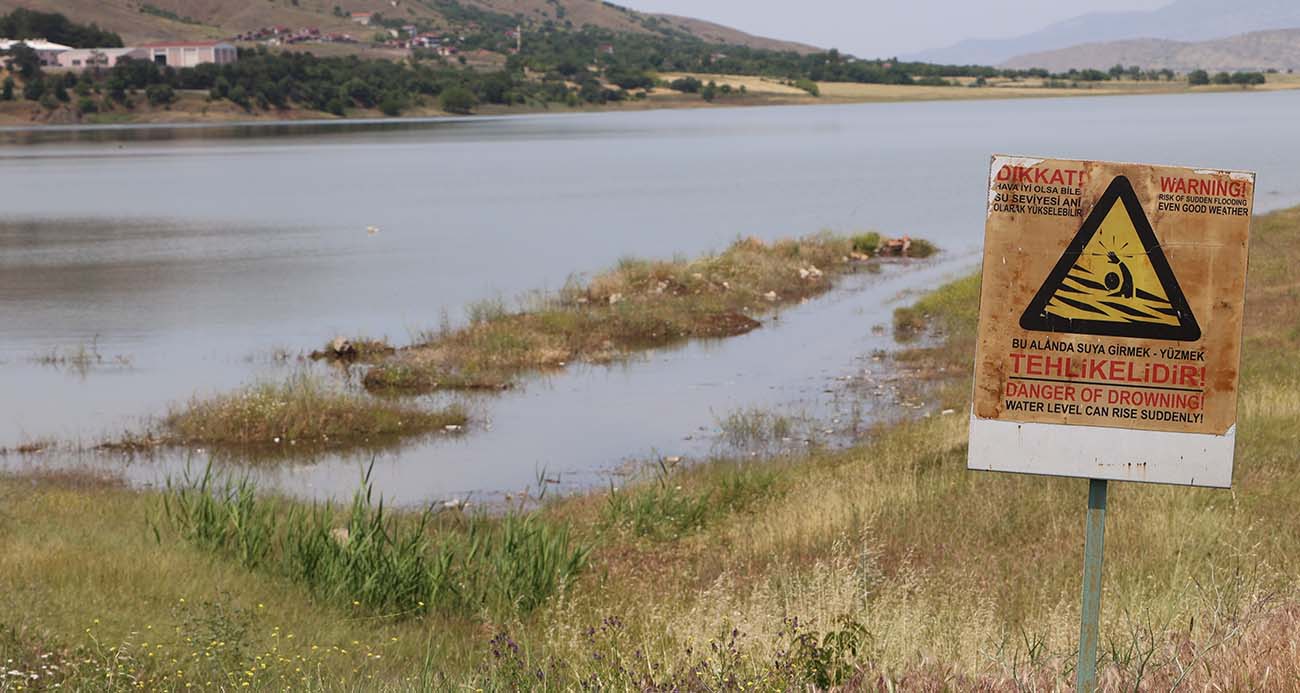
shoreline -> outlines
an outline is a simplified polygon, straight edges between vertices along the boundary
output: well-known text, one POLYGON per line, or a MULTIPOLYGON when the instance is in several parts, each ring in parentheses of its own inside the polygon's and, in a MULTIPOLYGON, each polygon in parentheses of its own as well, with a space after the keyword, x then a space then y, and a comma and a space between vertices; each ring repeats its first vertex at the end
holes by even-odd
MULTIPOLYGON (((117 131, 140 129, 200 129, 302 126, 306 127, 463 122, 525 117, 703 109, 849 105, 887 103, 951 102, 1104 97, 1238 93, 1270 93, 1300 89, 1300 80, 1273 81, 1259 87, 1220 86, 1198 87, 1141 86, 1131 87, 1067 87, 1001 86, 985 87, 818 83, 824 88, 822 96, 781 92, 753 92, 744 96, 728 96, 709 103, 697 97, 660 92, 648 98, 596 106, 571 107, 562 105, 511 107, 486 105, 470 115, 449 114, 432 107, 411 108, 406 115, 384 116, 374 109, 347 116, 332 116, 324 112, 294 108, 254 113, 242 111, 225 102, 207 102, 206 97, 191 93, 183 95, 177 106, 160 109, 144 108, 126 113, 100 114, 79 122, 37 120, 37 105, 21 102, 0 111, 0 133, 117 131), (13 113, 21 108, 32 111, 32 116, 22 118, 13 113), (165 118, 167 113, 180 114, 175 118, 165 118)), ((737 76, 715 75, 720 81, 737 76)), ((745 76, 745 80, 761 79, 745 76)))

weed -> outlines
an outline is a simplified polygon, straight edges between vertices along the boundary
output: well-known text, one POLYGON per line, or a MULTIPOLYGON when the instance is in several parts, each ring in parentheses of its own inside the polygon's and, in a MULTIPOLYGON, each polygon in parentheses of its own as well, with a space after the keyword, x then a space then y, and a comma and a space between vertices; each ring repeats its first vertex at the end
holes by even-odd
POLYGON ((74 347, 65 349, 53 348, 46 352, 31 357, 31 361, 37 364, 67 369, 83 377, 92 369, 109 364, 121 367, 129 367, 133 364, 131 357, 124 355, 115 355, 107 358, 99 349, 97 335, 88 343, 80 343, 74 347))
POLYGON ((865 626, 848 615, 841 615, 836 620, 838 626, 823 633, 806 629, 796 617, 788 618, 781 633, 785 645, 778 653, 775 668, 784 673, 793 681, 805 682, 823 690, 849 682, 863 668, 863 660, 873 646, 872 636, 865 626))
POLYGON ((655 466, 653 480, 623 489, 611 488, 606 496, 604 513, 606 525, 623 529, 635 535, 659 540, 672 539, 703 528, 712 521, 733 513, 742 512, 773 495, 777 480, 775 471, 742 464, 729 466, 718 463, 695 479, 687 478, 688 473, 676 472, 661 461, 655 466))
POLYGON ((881 245, 882 240, 881 236, 878 232, 872 231, 867 233, 857 234, 851 237, 851 242, 853 251, 864 255, 875 255, 878 251, 881 245))
POLYGON ((756 452, 770 450, 790 441, 798 434, 797 429, 801 423, 807 423, 784 415, 757 408, 735 409, 717 422, 721 435, 721 441, 725 446, 740 452, 756 452))
POLYGON ((161 542, 164 528, 196 547, 235 560, 245 568, 277 574, 304 585, 326 602, 344 607, 350 605, 391 617, 410 617, 434 609, 466 615, 489 614, 505 616, 533 611, 562 590, 585 568, 590 549, 573 541, 566 526, 543 522, 537 515, 512 513, 499 518, 477 516, 434 532, 434 513, 429 509, 413 514, 393 513, 373 497, 368 472, 346 513, 339 517, 331 504, 298 505, 272 502, 260 496, 251 481, 216 477, 210 466, 198 477, 187 475, 178 483, 169 482, 152 526, 155 539, 161 542))

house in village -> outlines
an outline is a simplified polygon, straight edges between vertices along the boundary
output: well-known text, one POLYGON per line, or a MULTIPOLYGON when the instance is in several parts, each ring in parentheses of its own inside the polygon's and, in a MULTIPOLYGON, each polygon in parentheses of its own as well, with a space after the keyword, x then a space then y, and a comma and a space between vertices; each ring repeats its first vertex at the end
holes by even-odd
POLYGON ((227 64, 237 62, 238 52, 234 45, 221 41, 178 41, 147 44, 140 47, 147 52, 145 58, 159 65, 175 67, 193 67, 204 63, 227 64))

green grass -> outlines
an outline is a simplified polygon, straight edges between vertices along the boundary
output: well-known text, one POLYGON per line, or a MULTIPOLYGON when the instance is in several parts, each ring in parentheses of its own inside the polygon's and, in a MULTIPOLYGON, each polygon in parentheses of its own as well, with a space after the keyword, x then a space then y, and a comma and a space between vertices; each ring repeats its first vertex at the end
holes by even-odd
POLYGON ((167 484, 153 528, 159 543, 165 530, 198 548, 236 562, 247 569, 264 571, 303 585, 326 604, 360 607, 384 618, 409 618, 434 610, 471 616, 480 614, 507 617, 528 613, 565 588, 583 569, 590 549, 574 544, 566 527, 542 522, 534 515, 512 513, 496 518, 477 516, 460 523, 437 523, 431 508, 415 514, 386 511, 382 500, 374 499, 368 476, 344 513, 328 504, 306 505, 264 498, 250 481, 217 478, 209 467, 201 476, 167 484))
POLYGON ((605 499, 604 523, 609 527, 657 540, 676 539, 705 527, 712 522, 757 505, 778 493, 778 479, 775 470, 756 465, 714 463, 701 470, 673 470, 661 460, 653 469, 652 480, 625 488, 611 488, 605 499), (691 482, 685 479, 692 475, 708 474, 709 483, 691 482))

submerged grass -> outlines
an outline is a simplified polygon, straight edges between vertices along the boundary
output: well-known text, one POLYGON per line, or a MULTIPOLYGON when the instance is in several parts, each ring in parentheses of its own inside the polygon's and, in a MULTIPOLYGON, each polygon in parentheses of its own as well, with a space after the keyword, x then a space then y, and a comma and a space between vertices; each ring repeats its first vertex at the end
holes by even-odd
POLYGON ((432 432, 465 425, 468 418, 464 408, 454 404, 436 411, 409 404, 374 398, 362 393, 345 391, 306 372, 297 372, 282 382, 265 382, 249 386, 239 391, 206 398, 196 398, 170 412, 162 421, 164 433, 161 439, 168 442, 222 446, 257 446, 302 445, 322 447, 349 446, 432 432))
MULTIPOLYGON (((469 308, 469 324, 461 329, 444 328, 372 366, 363 378, 366 388, 376 391, 425 392, 436 389, 500 389, 509 386, 522 371, 558 368, 576 359, 603 363, 635 350, 670 344, 692 338, 718 338, 742 334, 761 326, 755 318, 775 307, 795 303, 830 290, 834 278, 860 267, 853 239, 823 234, 805 238, 768 243, 752 238, 739 240, 722 253, 691 260, 653 261, 629 258, 585 284, 572 282, 555 295, 540 298, 530 309, 512 313, 501 300, 482 302, 469 308)), ((912 240, 912 247, 933 253, 933 246, 912 240)))

